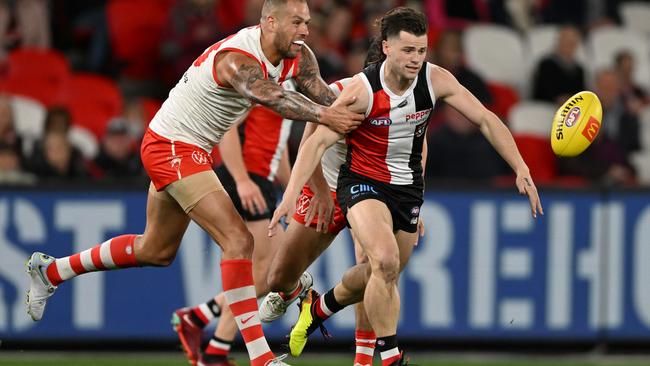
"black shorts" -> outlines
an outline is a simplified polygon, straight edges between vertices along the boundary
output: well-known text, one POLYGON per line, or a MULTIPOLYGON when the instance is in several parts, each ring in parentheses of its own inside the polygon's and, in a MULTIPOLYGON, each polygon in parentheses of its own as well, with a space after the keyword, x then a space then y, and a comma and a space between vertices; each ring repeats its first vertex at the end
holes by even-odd
POLYGON ((413 185, 397 185, 380 182, 350 171, 342 165, 339 175, 337 187, 337 197, 340 206, 347 217, 347 210, 357 203, 367 199, 376 199, 382 201, 388 208, 391 214, 393 222, 393 230, 402 230, 406 232, 413 233, 417 231, 420 208, 423 203, 423 190, 421 186, 413 185))
POLYGON ((215 171, 226 192, 228 193, 237 211, 245 221, 257 221, 271 218, 276 207, 277 197, 275 188, 272 182, 265 178, 249 172, 249 176, 254 183, 258 185, 267 205, 267 210, 261 214, 253 214, 243 209, 234 180, 224 165, 220 165, 215 171))

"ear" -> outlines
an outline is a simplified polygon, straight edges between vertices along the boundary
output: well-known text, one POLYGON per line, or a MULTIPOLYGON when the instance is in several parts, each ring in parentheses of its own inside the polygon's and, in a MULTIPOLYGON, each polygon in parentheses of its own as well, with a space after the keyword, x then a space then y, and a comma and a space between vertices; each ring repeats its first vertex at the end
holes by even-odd
POLYGON ((382 49, 383 53, 387 56, 389 53, 390 48, 389 44, 387 40, 382 40, 382 49))
POLYGON ((271 31, 275 31, 277 27, 277 21, 276 17, 272 15, 268 15, 266 18, 266 21, 271 31))

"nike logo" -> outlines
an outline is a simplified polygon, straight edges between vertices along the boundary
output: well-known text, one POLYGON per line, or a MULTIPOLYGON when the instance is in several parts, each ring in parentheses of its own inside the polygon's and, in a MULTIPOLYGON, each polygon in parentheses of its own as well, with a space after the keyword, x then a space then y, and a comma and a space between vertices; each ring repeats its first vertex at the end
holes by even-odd
POLYGON ((194 328, 199 328, 191 319, 188 314, 184 314, 183 316, 183 320, 187 323, 194 328))
POLYGON ((47 288, 48 293, 51 293, 55 290, 48 284, 50 283, 43 273, 43 268, 47 268, 41 265, 38 265, 37 268, 37 273, 44 284, 47 288))
POLYGON ((245 319, 242 319, 241 321, 242 325, 246 324, 249 321, 253 318, 254 318, 255 315, 251 315, 251 316, 245 319))

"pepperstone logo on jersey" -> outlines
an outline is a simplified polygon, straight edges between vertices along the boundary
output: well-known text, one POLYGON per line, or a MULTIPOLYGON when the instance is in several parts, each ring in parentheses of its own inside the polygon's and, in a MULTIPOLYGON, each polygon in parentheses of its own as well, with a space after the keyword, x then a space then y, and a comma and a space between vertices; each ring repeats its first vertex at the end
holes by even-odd
POLYGON ((407 114, 405 118, 406 122, 407 123, 412 125, 415 124, 420 124, 428 120, 429 117, 432 110, 432 108, 430 108, 425 110, 414 112, 416 113, 407 114))
POLYGON ((390 118, 386 117, 380 117, 370 120, 370 124, 374 126, 382 127, 386 127, 392 125, 392 121, 390 118))
POLYGON ((197 151, 196 150, 192 152, 192 158, 194 162, 200 165, 203 165, 210 164, 210 157, 205 152, 197 151))

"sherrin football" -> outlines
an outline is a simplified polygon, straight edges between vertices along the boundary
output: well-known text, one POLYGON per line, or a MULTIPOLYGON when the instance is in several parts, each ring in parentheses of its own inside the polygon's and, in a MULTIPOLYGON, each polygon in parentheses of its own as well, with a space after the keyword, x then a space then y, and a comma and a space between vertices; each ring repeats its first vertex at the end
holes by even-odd
POLYGON ((554 117, 551 135, 551 142, 552 148, 555 154, 562 157, 573 157, 578 155, 584 151, 595 139, 601 127, 602 113, 602 106, 597 96, 593 92, 587 91, 581 91, 568 99, 557 111, 554 117))

